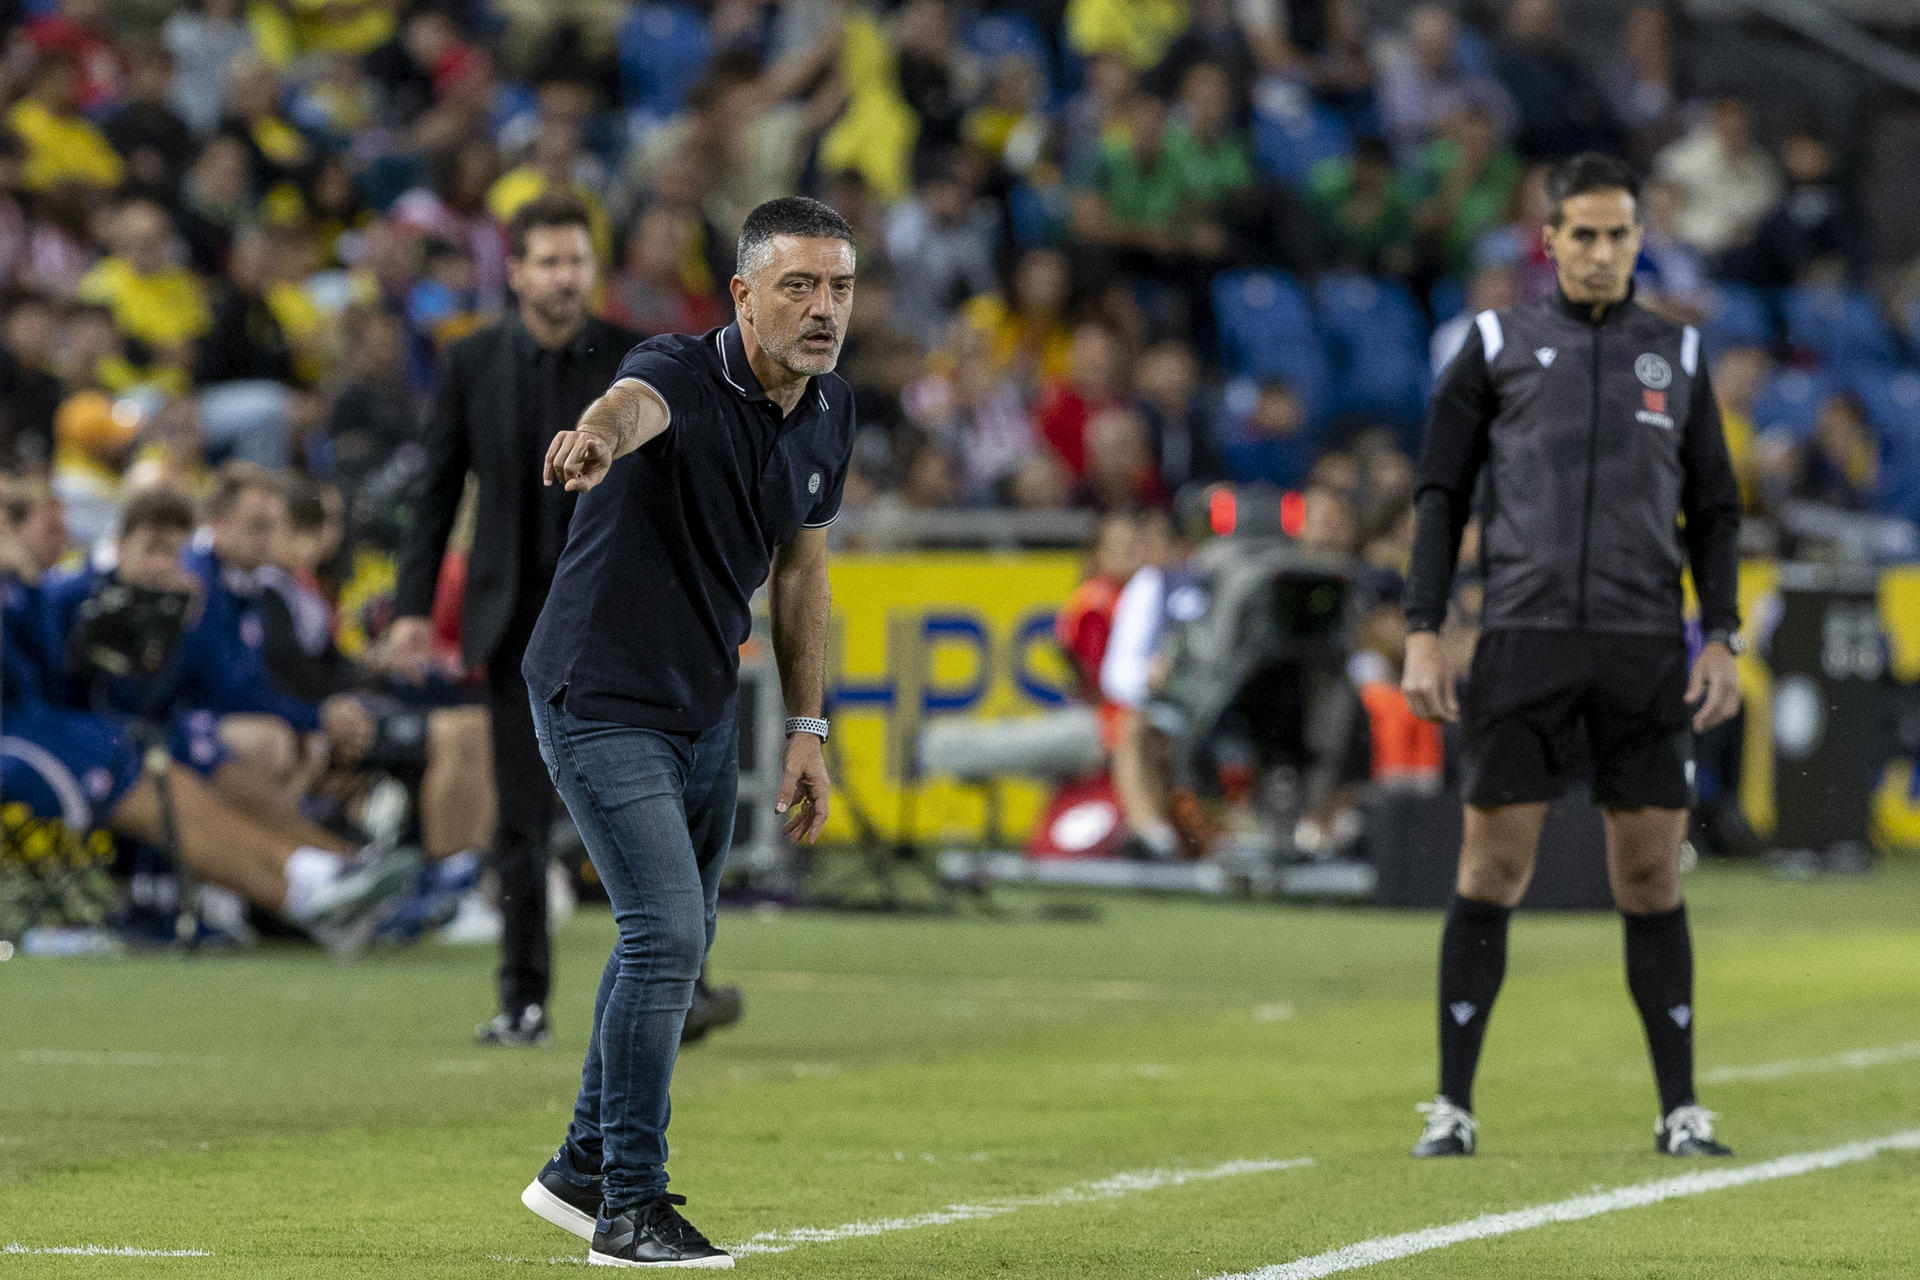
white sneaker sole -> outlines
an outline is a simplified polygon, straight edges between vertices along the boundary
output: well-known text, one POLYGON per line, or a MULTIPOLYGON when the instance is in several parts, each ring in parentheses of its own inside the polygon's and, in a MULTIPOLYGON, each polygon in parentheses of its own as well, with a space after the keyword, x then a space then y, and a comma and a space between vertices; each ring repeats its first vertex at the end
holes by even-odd
POLYGON ((635 1268, 734 1269, 734 1260, 731 1255, 723 1254, 705 1258, 684 1261, 662 1262, 639 1262, 624 1260, 594 1251, 589 1253, 588 1264, 594 1266, 635 1268))
POLYGON ((520 1198, 523 1205, 541 1219, 591 1244, 595 1231, 595 1219, 563 1201, 549 1191, 536 1178, 523 1191, 520 1198))

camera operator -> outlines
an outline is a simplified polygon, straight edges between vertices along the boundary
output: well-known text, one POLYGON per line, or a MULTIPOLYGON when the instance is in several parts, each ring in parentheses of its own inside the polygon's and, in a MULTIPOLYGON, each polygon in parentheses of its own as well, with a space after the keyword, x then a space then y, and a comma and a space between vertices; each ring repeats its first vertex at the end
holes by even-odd
POLYGON ((126 506, 115 545, 116 566, 109 570, 87 569, 49 575, 39 590, 44 650, 48 655, 67 655, 82 616, 103 606, 109 593, 121 592, 127 617, 121 626, 137 632, 145 623, 137 611, 163 595, 185 596, 189 602, 183 628, 164 663, 150 673, 100 674, 77 671, 60 656, 45 689, 55 705, 119 719, 142 718, 164 728, 169 754, 207 779, 224 800, 256 818, 273 821, 297 835, 301 843, 343 854, 352 848, 302 816, 271 770, 227 747, 219 731, 222 716, 252 712, 311 732, 322 724, 339 725, 364 712, 302 702, 272 689, 256 654, 223 633, 215 594, 180 562, 194 527, 193 511, 184 496, 158 489, 137 492, 126 506))
MULTIPOLYGON (((65 682, 64 662, 46 647, 51 632, 36 563, 17 537, 12 521, 0 512, 0 589, 5 595, 0 622, 0 721, 0 791, 10 802, 25 804, 36 818, 61 821, 80 832, 99 824, 122 836, 173 851, 185 867, 210 884, 226 888, 304 928, 338 954, 354 951, 365 939, 374 906, 404 886, 415 871, 411 854, 370 854, 352 862, 336 849, 309 843, 303 830, 243 812, 187 771, 169 770, 164 785, 147 767, 124 719, 56 706, 48 697, 49 686, 65 682)), ((138 496, 128 512, 144 522, 138 496)))

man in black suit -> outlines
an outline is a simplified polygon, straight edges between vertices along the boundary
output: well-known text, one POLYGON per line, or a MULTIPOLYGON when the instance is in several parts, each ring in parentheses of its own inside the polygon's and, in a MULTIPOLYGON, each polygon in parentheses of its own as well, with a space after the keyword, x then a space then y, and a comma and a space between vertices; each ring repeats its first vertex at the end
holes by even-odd
POLYGON ((397 670, 422 673, 431 662, 430 611, 444 553, 470 470, 477 476, 477 524, 468 566, 461 629, 461 658, 467 667, 486 667, 499 816, 494 849, 504 920, 499 986, 501 1012, 477 1030, 482 1043, 525 1045, 546 1042, 550 963, 546 887, 553 792, 536 743, 521 665, 528 638, 544 604, 574 509, 576 494, 541 482, 541 470, 551 438, 569 429, 607 386, 638 336, 587 314, 597 272, 586 210, 571 197, 549 195, 524 205, 510 221, 508 279, 519 305, 513 315, 450 346, 423 438, 428 460, 417 492, 416 519, 401 554, 393 622, 385 645, 390 664, 397 670))

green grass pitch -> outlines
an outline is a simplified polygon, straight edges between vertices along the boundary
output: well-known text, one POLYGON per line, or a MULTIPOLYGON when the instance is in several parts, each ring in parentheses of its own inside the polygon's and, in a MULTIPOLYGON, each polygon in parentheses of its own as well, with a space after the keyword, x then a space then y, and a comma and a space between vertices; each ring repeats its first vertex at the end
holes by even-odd
MULTIPOLYGON (((724 915, 713 970, 747 989, 747 1021, 684 1055, 677 1078, 672 1170, 694 1220, 721 1242, 862 1222, 890 1227, 742 1257, 740 1271, 766 1277, 1206 1277, 1245 1272, 1365 1241, 1698 1170, 1651 1153, 1655 1097, 1622 974, 1615 917, 1522 915, 1515 923, 1509 981, 1490 1030, 1479 1093, 1482 1153, 1471 1161, 1416 1163, 1406 1156, 1432 1083, 1434 915, 1102 897, 1095 922, 1042 922, 1029 895, 1006 894, 1007 917, 920 918, 741 912, 724 915), (1300 1167, 1221 1171, 1232 1161, 1298 1161, 1300 1167)), ((313 952, 0 963, 0 1251, 0 1277, 502 1277, 546 1274, 584 1259, 585 1247, 522 1210, 516 1195, 561 1137, 612 922, 604 913, 582 913, 558 940, 557 1043, 546 1051, 482 1051, 470 1031, 488 1009, 490 953, 426 946, 339 968, 313 952), (88 1257, 29 1251, 92 1245, 204 1252, 188 1257, 88 1257)), ((1745 1164, 1920 1128, 1920 864, 1896 861, 1869 878, 1788 885, 1752 869, 1709 867, 1687 882, 1697 943, 1703 1096, 1745 1164)), ((1353 1273, 1381 1277, 1911 1277, 1920 1275, 1920 1153, 1907 1149, 1833 1168, 1438 1249, 1353 1273)))

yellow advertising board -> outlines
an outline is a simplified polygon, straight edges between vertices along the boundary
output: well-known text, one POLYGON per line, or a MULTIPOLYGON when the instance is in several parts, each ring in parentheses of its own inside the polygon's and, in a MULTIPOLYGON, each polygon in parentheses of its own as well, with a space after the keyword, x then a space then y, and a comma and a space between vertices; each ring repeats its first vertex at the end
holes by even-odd
MULTIPOLYGON (((1011 716, 1033 714, 1060 704, 1069 685, 1068 669, 1052 640, 1052 618, 1081 576, 1080 557, 1069 553, 957 553, 842 554, 833 561, 835 627, 831 669, 836 736, 842 760, 838 783, 884 837, 968 841, 979 837, 987 817, 987 798, 981 788, 930 777, 915 800, 903 804, 899 775, 900 691, 915 642, 926 647, 924 715, 1011 716)), ((1748 714, 1742 804, 1758 830, 1773 828, 1771 674, 1764 660, 1751 652, 1740 664, 1748 714)), ((1891 570, 1882 579, 1881 610, 1897 680, 1920 680, 1920 567, 1891 570)), ((1920 848, 1920 783, 1912 761, 1894 761, 1881 783, 1874 809, 1877 834, 1886 844, 1920 848)), ((1046 798, 1043 786, 1009 778, 1000 789, 1000 821, 1013 842, 1024 838, 1046 798)), ((1778 576, 1774 564, 1750 561, 1742 567, 1741 598, 1750 636, 1756 636, 1778 576)), ((855 829, 843 799, 828 829, 828 839, 852 840, 855 829)))
MULTIPOLYGON (((926 675, 921 701, 926 715, 1015 716, 1036 713, 1062 704, 1071 677, 1053 639, 1053 617, 1081 577, 1081 557, 1071 553, 969 553, 838 554, 831 563, 835 621, 830 670, 835 736, 841 755, 840 797, 825 838, 853 839, 849 800, 860 807, 884 836, 960 840, 977 839, 986 817, 986 796, 980 788, 931 777, 912 802, 902 805, 897 738, 904 711, 899 690, 919 682, 909 676, 910 642, 925 645, 926 675)), ((1036 821, 1047 794, 1042 786, 1013 778, 999 789, 1003 828, 1017 841, 1036 821)))

